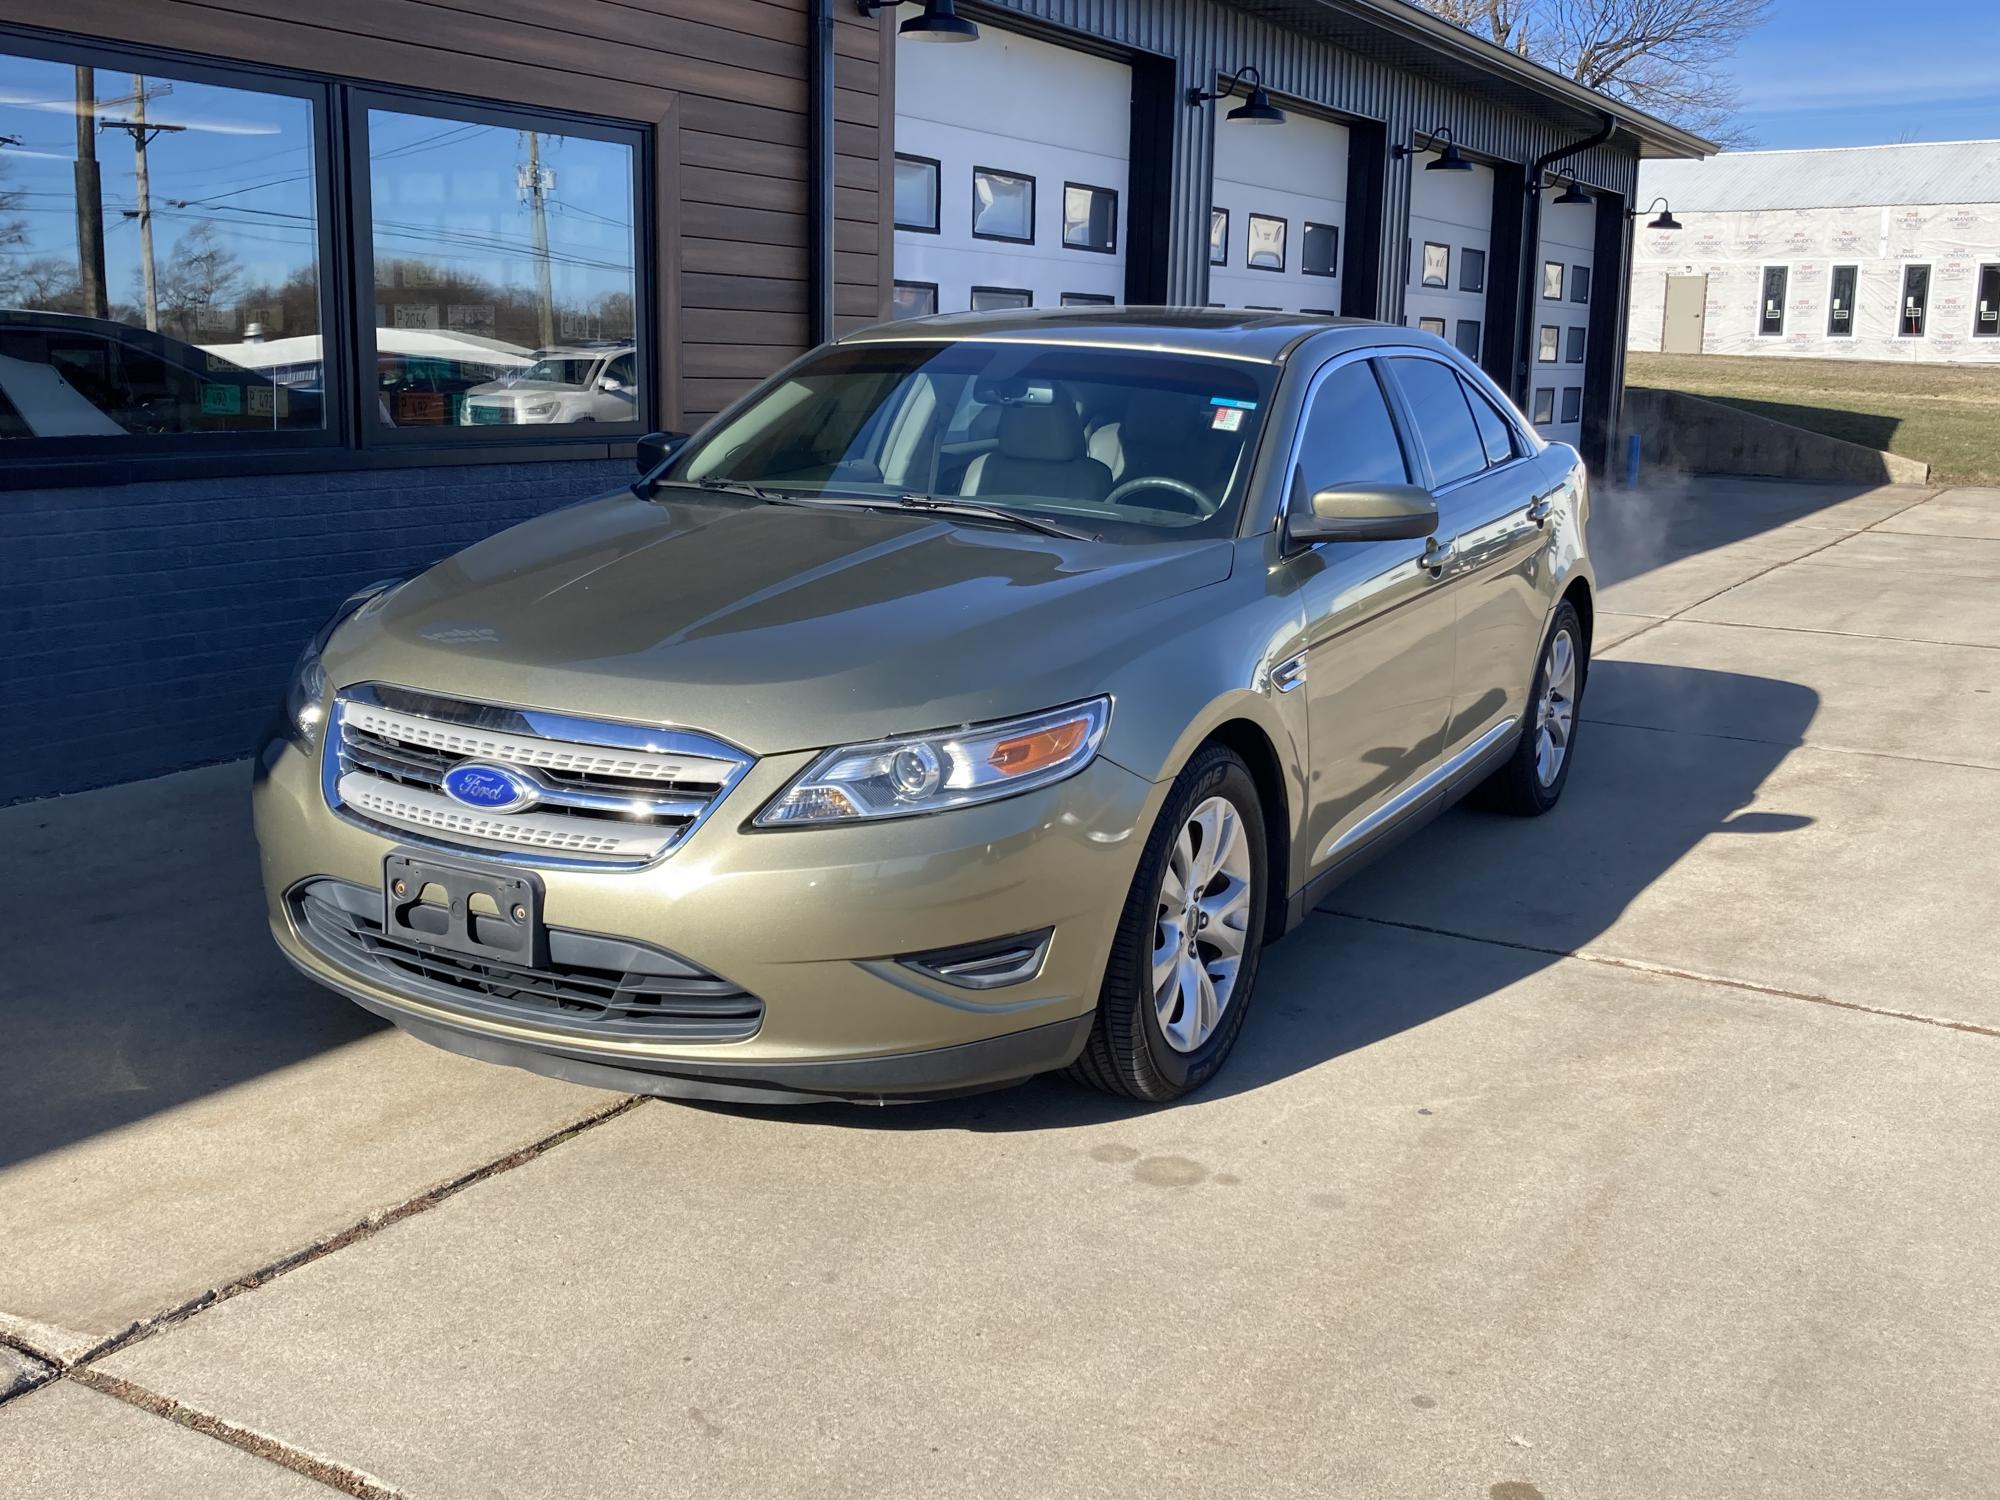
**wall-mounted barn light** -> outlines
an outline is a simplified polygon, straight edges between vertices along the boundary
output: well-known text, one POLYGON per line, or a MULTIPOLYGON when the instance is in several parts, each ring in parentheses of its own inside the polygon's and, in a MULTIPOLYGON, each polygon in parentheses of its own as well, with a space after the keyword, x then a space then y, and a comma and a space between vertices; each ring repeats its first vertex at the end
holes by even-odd
MULTIPOLYGON (((977 25, 958 16, 955 9, 955 0, 922 0, 923 14, 903 20, 899 27, 899 34, 915 42, 968 42, 977 40, 980 34, 977 25)), ((880 9, 904 4, 907 0, 857 0, 861 15, 873 18, 880 9)))
POLYGON ((1238 69, 1221 89, 1210 91, 1190 87, 1187 92, 1187 102, 1190 107, 1199 107, 1212 101, 1233 96, 1240 83, 1247 78, 1251 81, 1245 102, 1229 111, 1225 118, 1230 121, 1241 121, 1266 124, 1282 124, 1286 117, 1283 111, 1274 106, 1262 84, 1260 69, 1247 65, 1238 69))
MULTIPOLYGON (((1464 157, 1456 143, 1453 131, 1449 126, 1441 126, 1431 131, 1418 133, 1419 139, 1426 139, 1431 143, 1429 149, 1435 149, 1439 141, 1445 142, 1436 159, 1426 164, 1426 171, 1470 172, 1473 164, 1464 157)), ((1398 159, 1415 154, 1419 146, 1398 144, 1391 153, 1398 159)))
MULTIPOLYGON (((1657 230, 1679 230, 1684 226, 1673 217, 1667 199, 1663 196, 1655 198, 1645 211, 1649 211, 1657 205, 1662 211, 1647 223, 1646 228, 1657 230)), ((1630 216, 1636 218, 1641 211, 1633 210, 1630 216)))
POLYGON ((1594 201, 1591 194, 1581 189, 1575 177, 1571 174, 1567 188, 1552 201, 1554 206, 1588 206, 1594 201))

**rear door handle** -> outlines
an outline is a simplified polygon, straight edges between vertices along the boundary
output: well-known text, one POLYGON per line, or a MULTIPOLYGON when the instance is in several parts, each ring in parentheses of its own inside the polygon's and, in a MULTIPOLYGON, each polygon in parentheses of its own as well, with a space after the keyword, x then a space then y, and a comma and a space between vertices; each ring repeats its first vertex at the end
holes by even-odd
POLYGON ((1539 497, 1528 506, 1526 513, 1528 519, 1538 526, 1542 525, 1554 511, 1553 493, 1539 497))
POLYGON ((1419 566, 1430 571, 1434 579, 1442 575, 1442 571, 1451 560, 1455 550, 1455 540, 1441 544, 1434 535, 1428 541, 1425 551, 1416 561, 1419 566))

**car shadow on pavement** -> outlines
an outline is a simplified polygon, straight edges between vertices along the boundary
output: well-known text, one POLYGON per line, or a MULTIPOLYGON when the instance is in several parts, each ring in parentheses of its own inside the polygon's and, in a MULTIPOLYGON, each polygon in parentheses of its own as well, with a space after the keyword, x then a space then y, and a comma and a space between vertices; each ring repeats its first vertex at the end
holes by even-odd
MULTIPOLYGON (((1818 707, 1818 694, 1797 682, 1612 659, 1592 666, 1573 770, 1561 806, 1543 819, 1524 820, 1461 805, 1356 874, 1285 940, 1268 950, 1241 1040, 1219 1076, 1175 1108, 1196 1109, 1318 1067, 1492 995, 1599 938, 1659 876, 1708 838, 1783 837, 1812 819, 1757 803, 1762 784, 1802 738, 1818 707), (1754 740, 1669 730, 1719 702, 1754 707, 1759 734, 1754 740), (1411 932, 1446 935, 1413 941, 1411 932)), ((711 1104, 700 1107, 794 1119, 802 1125, 895 1130, 1023 1131, 1057 1129, 1121 1120, 1161 1107, 1117 1099, 1051 1077, 990 1094, 887 1109, 840 1105, 777 1112, 711 1104)))

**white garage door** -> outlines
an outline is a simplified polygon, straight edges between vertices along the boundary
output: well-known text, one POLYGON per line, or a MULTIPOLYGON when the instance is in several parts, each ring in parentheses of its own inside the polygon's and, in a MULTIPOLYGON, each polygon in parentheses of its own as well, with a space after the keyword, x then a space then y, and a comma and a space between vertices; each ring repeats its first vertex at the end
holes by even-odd
POLYGON ((1594 205, 1555 205, 1556 190, 1544 190, 1542 208, 1542 250, 1538 264, 1529 269, 1536 282, 1530 417, 1544 437, 1574 444, 1580 441, 1590 301, 1597 293, 1592 272, 1596 218, 1594 205))
POLYGON ((1445 337, 1476 362, 1483 354, 1494 179, 1492 168, 1476 164, 1463 173, 1426 170, 1438 154, 1427 151, 1415 157, 1411 188, 1409 279, 1406 294, 1406 323, 1445 337))
POLYGON ((1227 121, 1226 114, 1236 101, 1225 99, 1216 104, 1208 302, 1217 306, 1339 313, 1349 142, 1346 127, 1291 112, 1282 126, 1227 121))
POLYGON ((982 20, 980 41, 969 46, 922 45, 899 39, 896 70, 895 299, 897 316, 1008 307, 1123 302, 1132 84, 1130 66, 998 29, 982 20))

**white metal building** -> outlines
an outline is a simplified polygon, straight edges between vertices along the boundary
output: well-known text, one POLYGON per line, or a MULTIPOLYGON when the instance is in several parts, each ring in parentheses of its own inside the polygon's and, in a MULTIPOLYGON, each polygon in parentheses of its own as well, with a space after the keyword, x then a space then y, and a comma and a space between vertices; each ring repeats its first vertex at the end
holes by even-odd
POLYGON ((1627 348, 1648 351, 1789 355, 1942 363, 2000 363, 2000 139, 1817 150, 1725 153, 1705 161, 1650 161, 1642 164, 1636 201, 1642 208, 1633 259, 1627 348), (1680 229, 1650 229, 1644 205, 1665 198, 1680 229))

